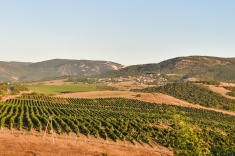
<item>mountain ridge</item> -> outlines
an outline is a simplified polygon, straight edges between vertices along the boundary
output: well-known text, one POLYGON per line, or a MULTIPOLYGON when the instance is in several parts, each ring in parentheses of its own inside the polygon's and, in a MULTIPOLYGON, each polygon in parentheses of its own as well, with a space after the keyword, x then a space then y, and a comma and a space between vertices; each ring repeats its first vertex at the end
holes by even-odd
POLYGON ((168 79, 172 79, 174 81, 183 81, 190 78, 196 78, 202 80, 213 80, 227 82, 235 82, 235 57, 230 58, 226 58, 210 56, 186 56, 184 57, 179 57, 173 58, 156 63, 143 64, 127 66, 127 67, 118 63, 107 61, 86 60, 64 59, 57 59, 47 60, 39 62, 34 63, 30 62, 20 62, 14 61, 8 62, 0 61, 0 82, 16 82, 38 80, 48 77, 57 77, 74 75, 77 76, 92 76, 96 75, 98 77, 121 77, 134 76, 148 74, 161 74, 167 76, 168 79))
POLYGON ((114 62, 108 61, 103 61, 85 60, 81 60, 59 59, 51 59, 53 60, 48 60, 34 63, 26 62, 18 62, 14 61, 8 62, 0 61, 0 82, 14 82, 27 81, 38 80, 47 77, 57 77, 61 76, 70 75, 87 76, 100 74, 113 70, 118 70, 116 69, 124 68, 125 66, 114 62))
POLYGON ((177 75, 179 80, 181 80, 193 77, 203 80, 215 80, 229 82, 235 82, 235 58, 227 58, 207 56, 188 56, 184 57, 178 57, 170 59, 157 63, 144 64, 140 65, 135 65, 129 66, 123 69, 120 69, 116 71, 111 71, 104 74, 101 76, 111 76, 115 77, 124 76, 132 76, 148 74, 152 73, 153 74, 171 74, 176 76, 177 75))

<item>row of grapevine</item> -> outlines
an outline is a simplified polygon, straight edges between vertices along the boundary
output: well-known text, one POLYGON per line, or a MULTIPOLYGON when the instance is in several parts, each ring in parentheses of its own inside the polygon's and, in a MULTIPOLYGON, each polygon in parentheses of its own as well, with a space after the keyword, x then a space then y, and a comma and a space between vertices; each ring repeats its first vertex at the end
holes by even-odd
POLYGON ((90 137, 91 134, 97 138, 101 137, 105 140, 110 139, 114 141, 129 141, 134 144, 137 142, 143 145, 146 144, 153 147, 158 143, 168 147, 174 148, 178 152, 198 152, 192 150, 197 147, 208 149, 211 153, 216 152, 216 148, 222 144, 226 148, 235 144, 235 117, 213 111, 206 110, 172 105, 160 104, 122 98, 111 98, 89 99, 56 98, 43 96, 25 96, 14 100, 10 99, 6 103, 0 104, 0 119, 11 122, 4 122, 4 124, 10 123, 9 127, 12 128, 17 124, 19 130, 26 129, 30 130, 34 129, 40 131, 45 130, 47 123, 49 134, 53 128, 58 134, 74 132, 79 137, 80 133, 90 137), (49 118, 52 115, 52 128, 51 126, 49 118), (198 140, 201 142, 196 142, 191 139, 198 140), (187 140, 186 145, 184 140, 187 140))

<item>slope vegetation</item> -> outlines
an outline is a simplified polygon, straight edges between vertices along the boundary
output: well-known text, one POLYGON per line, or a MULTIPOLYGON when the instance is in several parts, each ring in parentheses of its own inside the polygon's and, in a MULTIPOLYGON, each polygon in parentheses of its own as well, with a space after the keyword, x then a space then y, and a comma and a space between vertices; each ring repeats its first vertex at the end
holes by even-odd
POLYGON ((105 74, 104 76, 125 76, 140 75, 152 73, 155 74, 161 73, 159 74, 176 75, 178 76, 178 80, 181 80, 193 77, 198 78, 202 80, 215 80, 220 81, 235 82, 235 58, 224 58, 204 56, 190 56, 188 57, 179 57, 167 60, 159 63, 153 64, 136 65, 130 66, 126 68, 115 71, 111 71, 105 74))
POLYGON ((0 82, 24 81, 38 80, 47 77, 56 77, 68 75, 72 75, 85 76, 101 74, 112 70, 116 70, 124 67, 124 66, 113 62, 103 61, 80 60, 53 59, 55 60, 51 60, 40 62, 35 63, 13 62, 0 62, 0 71, 1 73, 0 78, 0 82))
POLYGON ((191 83, 170 83, 166 85, 158 87, 150 87, 143 89, 137 89, 132 91, 136 91, 148 92, 152 93, 159 92, 161 93, 170 95, 174 97, 188 102, 194 104, 198 104, 202 106, 215 108, 218 109, 222 109, 226 110, 235 111, 235 100, 227 98, 218 93, 216 93, 211 90, 203 85, 199 85, 191 83))

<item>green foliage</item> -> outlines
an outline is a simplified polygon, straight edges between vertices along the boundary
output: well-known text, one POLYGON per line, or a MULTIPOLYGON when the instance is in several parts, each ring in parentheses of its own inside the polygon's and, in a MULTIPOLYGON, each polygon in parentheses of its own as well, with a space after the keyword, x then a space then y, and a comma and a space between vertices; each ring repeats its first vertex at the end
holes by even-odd
POLYGON ((231 92, 227 93, 227 95, 234 97, 235 97, 235 92, 231 92))
POLYGON ((209 85, 214 85, 218 86, 222 83, 219 81, 195 81, 190 83, 201 83, 209 85))
POLYGON ((16 91, 12 91, 11 95, 17 95, 16 91))
POLYGON ((9 83, 0 83, 0 95, 1 95, 5 96, 12 85, 14 88, 14 92, 13 90, 12 95, 16 95, 17 94, 21 91, 28 91, 28 88, 23 85, 21 85, 13 83, 7 84, 9 83))
POLYGON ((235 92, 235 87, 229 86, 225 87, 224 88, 233 92, 235 92))
POLYGON ((4 96, 7 95, 7 92, 2 90, 1 92, 0 90, 0 95, 4 96))
POLYGON ((77 75, 82 76, 89 75, 87 76, 93 75, 102 74, 109 71, 114 70, 113 66, 114 66, 121 69, 122 65, 113 62, 103 61, 81 60, 76 60, 56 59, 52 59, 54 60, 42 61, 44 62, 30 63, 13 63, 15 64, 6 62, 0 62, 0 68, 5 69, 3 73, 2 71, 0 77, 0 82, 10 82, 17 81, 11 78, 14 77, 19 77, 18 81, 28 81, 39 80, 45 78, 44 80, 50 80, 52 76, 53 78, 66 75, 77 75))
POLYGON ((33 91, 38 93, 39 94, 43 94, 47 95, 52 94, 54 95, 62 93, 66 93, 81 92, 94 91, 98 91, 100 90, 95 87, 100 86, 106 86, 106 84, 70 84, 52 85, 46 85, 40 84, 38 85, 27 85, 28 88, 33 91))
POLYGON ((131 91, 143 92, 147 92, 151 93, 158 92, 165 94, 167 94, 179 99, 186 101, 193 104, 198 104, 206 107, 210 107, 220 109, 235 111, 235 100, 227 98, 218 93, 216 93, 212 91, 208 88, 203 86, 204 85, 199 85, 192 83, 171 83, 167 84, 168 85, 157 87, 150 87, 143 89, 138 90, 138 89, 133 90, 131 91))
POLYGON ((117 91, 120 90, 116 87, 108 86, 97 86, 96 89, 103 90, 117 91))
POLYGON ((224 146, 223 145, 216 148, 212 148, 214 149, 210 152, 214 155, 225 156, 231 156, 235 155, 235 146, 234 145, 230 147, 224 146))
POLYGON ((141 97, 141 94, 137 94, 136 97, 141 97))
POLYGON ((228 87, 223 87, 226 89, 231 91, 232 92, 228 92, 227 95, 234 97, 235 97, 235 87, 230 86, 228 87))
MULTIPOLYGON (((217 155, 222 151, 228 152, 235 143, 234 136, 235 138, 235 116, 225 114, 213 111, 173 105, 160 104, 145 102, 139 100, 120 98, 79 99, 77 98, 60 98, 36 95, 27 95, 27 94, 16 99, 10 99, 5 103, 0 103, 0 117, 1 125, 5 125, 5 127, 14 128, 15 122, 20 130, 26 127, 30 132, 33 128, 39 131, 44 129, 48 122, 49 116, 52 116, 52 125, 58 134, 73 132, 79 136, 80 132, 88 137, 92 134, 96 138, 100 137, 106 140, 110 139, 116 141, 120 140, 125 141, 129 141, 134 144, 138 142, 143 145, 147 144, 152 147, 159 143, 166 147, 173 148, 176 155, 217 155), (163 128, 165 124, 166 128, 163 128)), ((48 131, 50 134, 52 127, 48 124, 48 131)))
POLYGON ((153 64, 135 65, 124 68, 120 70, 115 71, 111 71, 109 72, 104 74, 103 76, 111 76, 118 77, 123 76, 123 77, 127 76, 131 76, 144 75, 148 73, 159 74, 157 73, 166 74, 172 74, 183 75, 181 76, 175 76, 171 77, 171 76, 168 77, 170 82, 180 82, 184 80, 185 79, 193 77, 198 78, 201 80, 211 81, 234 82, 235 82, 235 58, 223 58, 203 56, 192 56, 188 57, 179 57, 160 62, 161 63, 153 64))

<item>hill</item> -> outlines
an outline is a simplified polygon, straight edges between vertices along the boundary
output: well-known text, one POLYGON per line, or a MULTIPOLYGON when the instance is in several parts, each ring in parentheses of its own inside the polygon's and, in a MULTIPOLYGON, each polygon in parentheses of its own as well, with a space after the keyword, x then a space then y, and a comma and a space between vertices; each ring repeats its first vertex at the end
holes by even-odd
POLYGON ((106 61, 102 61, 80 60, 76 60, 58 59, 55 59, 51 60, 35 63, 17 62, 0 62, 0 71, 1 73, 0 78, 0 82, 10 82, 25 81, 38 80, 47 77, 57 77, 66 75, 70 75, 87 76, 101 74, 112 70, 116 70, 124 67, 124 66, 117 63, 106 61))
POLYGON ((202 85, 198 85, 193 83, 170 83, 166 85, 158 87, 148 87, 144 89, 135 89, 131 91, 144 92, 153 93, 157 92, 170 95, 178 99, 180 99, 188 102, 194 104, 198 104, 202 106, 215 108, 218 109, 229 110, 235 112, 235 100, 227 98, 218 93, 212 91, 208 88, 202 85))
POLYGON ((115 71, 111 71, 107 73, 106 73, 102 76, 113 76, 117 77, 121 76, 125 77, 126 76, 132 76, 148 74, 152 73, 155 74, 163 74, 167 75, 171 80, 171 76, 178 80, 178 81, 190 78, 197 78, 203 80, 213 80, 229 82, 235 82, 235 58, 222 58, 218 57, 200 56, 189 56, 187 57, 179 57, 160 62, 160 63, 147 64, 139 65, 135 65, 115 71))

